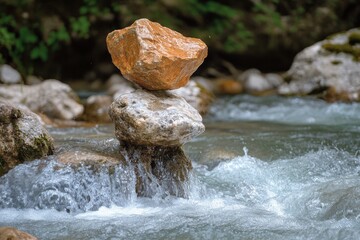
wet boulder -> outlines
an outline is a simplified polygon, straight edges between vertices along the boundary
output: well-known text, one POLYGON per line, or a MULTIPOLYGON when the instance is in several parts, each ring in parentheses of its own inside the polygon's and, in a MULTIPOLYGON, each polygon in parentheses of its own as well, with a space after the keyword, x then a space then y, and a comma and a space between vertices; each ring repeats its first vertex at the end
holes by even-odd
POLYGON ((127 79, 135 83, 148 90, 165 90, 176 89, 186 85, 190 77, 202 63, 207 55, 207 47, 205 43, 199 39, 185 37, 181 34, 168 28, 164 27, 157 23, 149 21, 148 19, 139 19, 130 26, 120 30, 116 30, 108 34, 106 41, 108 49, 111 55, 114 65, 119 68, 123 76, 127 79))
POLYGON ((63 119, 68 120, 78 118, 83 112, 85 110, 78 97, 67 84, 62 83, 57 80, 46 80, 40 84, 28 86, 26 85, 16 85, 6 86, 4 85, 0 87, 0 99, 8 100, 9 101, 26 105, 31 111, 43 113, 52 118, 63 119))
POLYGON ((346 99, 350 101, 356 101, 360 100, 360 29, 353 29, 346 32, 334 35, 305 49, 296 56, 290 69, 287 73, 287 78, 288 83, 282 85, 279 89, 279 94, 289 95, 293 94, 302 95, 325 92, 330 89, 332 98, 341 97, 339 100, 346 99))
POLYGON ((125 141, 136 145, 165 146, 176 146, 181 145, 196 136, 204 132, 205 128, 203 124, 201 115, 190 105, 182 98, 171 93, 162 91, 148 91, 140 89, 134 92, 122 95, 114 101, 110 107, 109 113, 111 118, 115 124, 115 135, 121 141, 125 141))
POLYGON ((13 227, 0 227, 0 240, 37 240, 37 238, 25 232, 19 230, 13 227))
POLYGON ((0 176, 4 174, 17 165, 21 163, 43 157, 53 153, 54 149, 53 139, 42 125, 38 116, 25 108, 16 106, 6 102, 0 101, 0 176))

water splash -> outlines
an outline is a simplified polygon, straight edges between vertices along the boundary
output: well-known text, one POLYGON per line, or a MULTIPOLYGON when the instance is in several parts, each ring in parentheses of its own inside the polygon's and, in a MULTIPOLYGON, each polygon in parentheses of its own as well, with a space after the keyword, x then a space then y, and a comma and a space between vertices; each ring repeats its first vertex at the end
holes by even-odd
POLYGON ((88 166, 82 165, 78 167, 73 167, 59 163, 52 156, 45 160, 38 160, 25 164, 19 165, 0 179, 0 208, 23 208, 46 209, 54 209, 74 213, 81 211, 97 210, 100 206, 109 206, 113 203, 122 206, 129 204, 136 198, 135 187, 135 176, 132 170, 126 166, 118 165, 111 168, 104 166, 99 169, 93 169, 88 166))

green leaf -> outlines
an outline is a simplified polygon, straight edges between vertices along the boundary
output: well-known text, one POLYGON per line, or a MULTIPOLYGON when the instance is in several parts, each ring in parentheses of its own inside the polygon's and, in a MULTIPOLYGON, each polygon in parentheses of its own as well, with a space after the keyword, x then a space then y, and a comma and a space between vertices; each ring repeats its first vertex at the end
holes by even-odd
POLYGON ((7 30, 6 28, 0 27, 0 46, 6 46, 4 47, 8 49, 11 48, 15 43, 15 35, 7 30))
POLYGON ((38 38, 29 28, 25 27, 21 27, 19 31, 19 39, 24 43, 36 43, 38 39, 38 38))
POLYGON ((30 54, 30 58, 34 60, 41 59, 39 60, 46 61, 48 58, 48 49, 43 41, 39 45, 32 49, 31 53, 30 54))
POLYGON ((86 38, 89 36, 90 24, 90 23, 87 17, 83 16, 82 16, 78 18, 73 18, 69 21, 71 21, 71 26, 72 32, 79 36, 79 37, 86 38))

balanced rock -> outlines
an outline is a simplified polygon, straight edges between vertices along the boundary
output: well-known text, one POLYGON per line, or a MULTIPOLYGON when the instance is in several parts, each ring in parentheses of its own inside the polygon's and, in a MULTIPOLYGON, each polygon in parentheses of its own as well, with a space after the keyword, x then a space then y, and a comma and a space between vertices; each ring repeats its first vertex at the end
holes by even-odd
POLYGON ((129 80, 149 90, 165 90, 176 89, 186 85, 190 77, 202 63, 207 55, 207 47, 205 43, 199 39, 185 37, 181 34, 168 28, 164 27, 157 23, 149 21, 148 19, 139 19, 129 27, 109 33, 106 40, 108 49, 111 55, 114 65, 119 68, 123 76, 129 80))
POLYGON ((26 109, 4 102, 0 102, 0 176, 17 165, 25 161, 28 161, 48 155, 52 154, 54 150, 53 140, 45 128, 41 124, 37 115, 26 109))
POLYGON ((202 118, 198 112, 182 98, 166 91, 148 91, 139 89, 134 92, 122 95, 114 101, 110 107, 109 114, 115 124, 115 135, 121 141, 125 141, 136 145, 165 146, 176 146, 181 145, 203 132, 205 128, 202 122, 202 118))

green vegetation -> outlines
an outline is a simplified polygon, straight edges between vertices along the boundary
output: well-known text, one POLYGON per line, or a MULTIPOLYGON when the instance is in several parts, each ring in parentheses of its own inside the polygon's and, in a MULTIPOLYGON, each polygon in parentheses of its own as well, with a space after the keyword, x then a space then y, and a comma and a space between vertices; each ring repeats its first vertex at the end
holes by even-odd
MULTIPOLYGON (((243 54, 247 56, 262 55, 279 52, 288 52, 293 54, 330 34, 356 26, 359 22, 357 13, 360 9, 357 0, 350 0, 345 2, 341 0, 323 0, 319 1, 309 0, 276 0, 260 1, 246 0, 242 1, 234 0, 219 1, 213 0, 146 0, 142 1, 122 0, 87 0, 71 1, 67 0, 54 2, 45 0, 0 0, 0 64, 5 62, 14 66, 24 74, 47 74, 53 77, 60 72, 64 71, 65 65, 74 69, 90 68, 90 64, 95 64, 106 56, 105 36, 109 31, 127 26, 139 18, 145 17, 181 32, 185 35, 201 38, 210 46, 210 54, 231 55, 243 54)), ((349 44, 356 44, 359 40, 359 36, 354 35, 349 44)))
MULTIPOLYGON (((322 48, 326 49, 328 51, 336 53, 346 53, 352 55, 355 61, 360 61, 360 47, 354 45, 360 44, 360 32, 352 32, 348 37, 348 42, 341 44, 335 44, 330 42, 326 42, 322 44, 322 48)), ((336 65, 340 63, 332 63, 336 65)))
POLYGON ((350 34, 348 38, 350 39, 348 40, 350 45, 353 45, 360 44, 360 31, 356 32, 354 32, 350 34))
POLYGON ((325 43, 321 46, 325 49, 331 52, 338 53, 346 53, 352 55, 355 61, 360 61, 360 48, 356 48, 349 44, 350 43, 339 44, 325 43))

